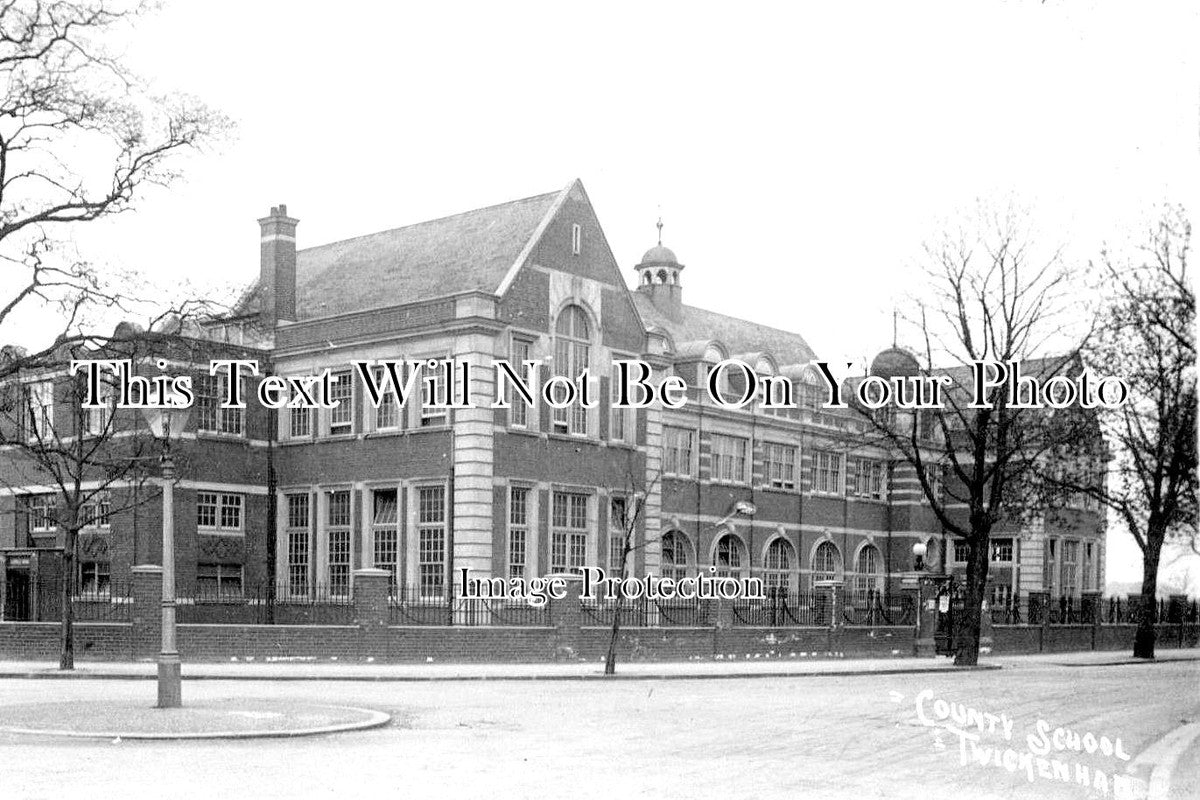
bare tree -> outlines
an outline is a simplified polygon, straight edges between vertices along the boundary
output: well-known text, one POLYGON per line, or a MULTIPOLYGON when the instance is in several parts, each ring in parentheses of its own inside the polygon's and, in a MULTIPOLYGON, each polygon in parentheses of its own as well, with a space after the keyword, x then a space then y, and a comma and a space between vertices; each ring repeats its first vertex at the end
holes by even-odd
MULTIPOLYGON (((644 518, 648 496, 653 492, 661 477, 661 469, 648 481, 640 480, 630 468, 627 478, 627 484, 618 509, 610 509, 610 513, 619 510, 620 514, 617 520, 623 533, 617 575, 609 577, 623 578, 627 573, 629 555, 636 550, 645 548, 650 541, 644 537, 638 542, 636 534, 644 518)), ((604 675, 615 675, 620 633, 621 620, 626 598, 621 590, 616 595, 613 619, 605 662, 604 675)))
POLYGON ((21 307, 39 302, 60 307, 64 333, 75 337, 88 308, 120 306, 128 300, 130 285, 121 285, 72 251, 71 236, 80 227, 128 211, 147 186, 169 184, 178 176, 179 156, 212 141, 229 123, 190 97, 154 97, 111 50, 111 44, 152 7, 151 3, 114 0, 17 0, 0 4, 0 73, 5 87, 0 93, 0 284, 8 287, 0 298, 0 327, 21 307))
MULTIPOLYGON (((99 407, 90 407, 87 374, 82 369, 72 376, 68 371, 71 359, 115 359, 129 362, 132 374, 157 372, 150 364, 160 358, 185 359, 204 343, 184 337, 142 332, 135 327, 124 326, 99 349, 60 345, 53 359, 28 360, 6 347, 3 367, 6 373, 0 409, 0 447, 4 452, 4 467, 0 477, 17 503, 26 502, 25 515, 33 526, 61 533, 62 561, 60 592, 61 631, 60 670, 74 669, 74 601, 78 594, 104 594, 97 578, 87 587, 76 560, 80 532, 92 526, 107 524, 110 518, 153 499, 140 489, 157 471, 161 448, 136 410, 119 408, 121 389, 118 378, 108 371, 100 373, 98 384, 99 407)), ((135 391, 133 402, 160 402, 169 398, 145 397, 135 391)))
POLYGON ((982 212, 973 225, 926 247, 927 295, 918 299, 918 313, 909 317, 922 341, 919 356, 894 359, 885 377, 944 380, 940 408, 906 411, 893 405, 875 410, 859 407, 882 442, 913 468, 926 502, 946 533, 966 543, 968 552, 963 617, 957 628, 955 664, 974 665, 978 659, 983 600, 988 578, 990 535, 1001 525, 1039 519, 1046 499, 1037 475, 1049 454, 1066 443, 1094 441, 1086 415, 1013 407, 1006 392, 1017 376, 987 370, 999 385, 973 407, 975 365, 982 362, 1020 363, 1025 375, 1044 381, 1079 370, 1079 345, 1087 336, 1062 337, 1070 275, 1057 251, 1040 256, 1019 216, 1010 211, 1001 214, 982 212))
POLYGON ((1088 360, 1124 377, 1132 390, 1130 401, 1101 417, 1114 454, 1106 485, 1074 488, 1087 491, 1118 516, 1144 554, 1140 609, 1133 650, 1134 657, 1154 658, 1156 599, 1160 563, 1164 544, 1174 542, 1197 551, 1197 414, 1195 328, 1195 297, 1187 269, 1191 229, 1183 208, 1166 208, 1132 259, 1119 258, 1105 251, 1099 265, 1110 290, 1103 327, 1086 353, 1088 360))

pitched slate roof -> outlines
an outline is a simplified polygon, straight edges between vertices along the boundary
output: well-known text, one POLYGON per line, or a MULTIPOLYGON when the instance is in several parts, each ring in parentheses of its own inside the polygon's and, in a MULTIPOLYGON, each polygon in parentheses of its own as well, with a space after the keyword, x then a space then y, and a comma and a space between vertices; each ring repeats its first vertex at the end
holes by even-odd
MULTIPOLYGON (((376 233, 297 251, 297 318, 303 320, 397 305, 473 290, 495 292, 555 202, 569 188, 376 233)), ((238 305, 241 314, 257 309, 257 282, 238 305)))
POLYGON ((743 353, 763 351, 770 353, 781 366, 809 361, 816 357, 814 352, 800 335, 692 306, 683 305, 678 319, 671 319, 656 307, 648 296, 639 292, 633 292, 634 301, 646 324, 660 327, 668 331, 677 344, 701 340, 717 340, 731 353, 743 353))

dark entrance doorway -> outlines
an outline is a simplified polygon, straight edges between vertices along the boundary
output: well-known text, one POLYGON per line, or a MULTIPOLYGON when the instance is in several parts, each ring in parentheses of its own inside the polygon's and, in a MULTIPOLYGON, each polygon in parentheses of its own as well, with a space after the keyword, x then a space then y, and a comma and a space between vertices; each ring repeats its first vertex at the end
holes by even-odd
POLYGON ((3 618, 8 621, 29 621, 31 617, 31 584, 29 570, 8 568, 5 574, 4 611, 3 618))

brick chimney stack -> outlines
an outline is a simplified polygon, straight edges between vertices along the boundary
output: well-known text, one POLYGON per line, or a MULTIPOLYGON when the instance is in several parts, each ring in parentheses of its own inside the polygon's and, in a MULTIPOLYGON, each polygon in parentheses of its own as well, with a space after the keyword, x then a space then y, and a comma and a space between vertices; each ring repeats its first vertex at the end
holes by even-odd
POLYGON ((260 269, 261 313, 265 322, 272 327, 276 321, 294 321, 296 316, 296 230, 299 220, 288 216, 286 204, 271 208, 270 215, 258 220, 261 230, 260 269))

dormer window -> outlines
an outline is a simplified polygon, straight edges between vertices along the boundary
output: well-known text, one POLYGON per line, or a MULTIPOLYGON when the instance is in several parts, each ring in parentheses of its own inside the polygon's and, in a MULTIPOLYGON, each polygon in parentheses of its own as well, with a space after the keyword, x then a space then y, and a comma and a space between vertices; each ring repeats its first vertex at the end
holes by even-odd
POLYGON ((577 224, 572 224, 572 255, 580 255, 581 251, 582 237, 581 225, 577 224))

